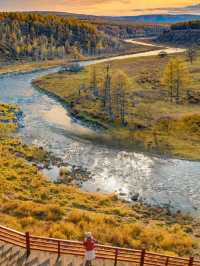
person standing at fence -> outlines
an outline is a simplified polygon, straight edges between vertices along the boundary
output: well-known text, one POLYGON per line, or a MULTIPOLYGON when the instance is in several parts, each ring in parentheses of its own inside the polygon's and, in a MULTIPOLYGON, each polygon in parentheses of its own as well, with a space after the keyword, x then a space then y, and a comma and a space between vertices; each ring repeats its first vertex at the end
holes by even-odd
POLYGON ((85 234, 84 243, 83 242, 85 249, 85 266, 92 266, 92 261, 94 261, 96 256, 95 253, 95 241, 92 235, 92 233, 88 232, 85 234))

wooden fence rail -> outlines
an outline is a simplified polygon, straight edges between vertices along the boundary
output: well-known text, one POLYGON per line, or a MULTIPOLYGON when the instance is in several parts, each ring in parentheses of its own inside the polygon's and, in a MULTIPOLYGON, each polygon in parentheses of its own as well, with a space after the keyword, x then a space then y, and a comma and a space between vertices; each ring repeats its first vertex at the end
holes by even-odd
MULTIPOLYGON (((144 266, 200 266, 200 260, 196 260, 192 257, 188 258, 184 258, 168 256, 160 254, 147 252, 145 249, 141 250, 137 250, 115 247, 103 245, 97 245, 96 250, 96 255, 97 259, 102 259, 106 260, 113 261, 113 266, 117 266, 119 262, 126 262, 131 265, 144 266)), ((0 226, 0 241, 17 246, 26 250, 27 257, 33 251, 40 251, 54 253, 59 256, 67 254, 71 255, 80 256, 84 257, 84 248, 82 243, 77 241, 71 241, 52 238, 48 238, 30 235, 28 232, 24 234, 8 228, 0 226)))

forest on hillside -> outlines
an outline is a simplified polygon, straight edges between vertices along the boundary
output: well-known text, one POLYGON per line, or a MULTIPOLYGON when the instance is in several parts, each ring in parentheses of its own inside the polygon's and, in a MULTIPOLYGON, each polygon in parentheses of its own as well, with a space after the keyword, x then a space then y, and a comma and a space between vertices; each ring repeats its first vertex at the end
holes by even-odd
POLYGON ((110 37, 104 33, 99 31, 95 25, 93 25, 89 22, 79 20, 75 18, 69 17, 66 18, 57 16, 43 16, 39 14, 29 13, 10 13, 2 12, 0 15, 0 54, 9 59, 30 58, 36 61, 41 60, 59 58, 63 58, 69 55, 78 60, 81 56, 96 55, 110 52, 119 49, 121 44, 120 41, 110 37))
POLYGON ((178 23, 171 25, 171 26, 169 30, 165 30, 157 39, 158 42, 165 43, 169 43, 177 45, 186 46, 184 47, 199 46, 200 44, 200 20, 195 20, 193 21, 178 23))
POLYGON ((160 35, 163 31, 169 28, 168 26, 164 25, 154 24, 150 24, 138 22, 124 21, 115 21, 103 20, 99 20, 94 22, 94 23, 100 31, 102 31, 111 36, 117 37, 123 39, 133 38, 142 37, 152 37, 160 35))
POLYGON ((167 24, 151 23, 146 23, 142 21, 137 21, 131 20, 129 19, 133 17, 113 17, 99 16, 79 14, 75 14, 63 12, 58 12, 38 11, 37 13, 44 16, 54 15, 66 18, 73 17, 74 17, 82 21, 88 22, 95 26, 100 31, 102 31, 108 35, 123 39, 139 37, 157 36, 158 35, 164 31, 164 30, 169 29, 169 25, 167 24))
POLYGON ((200 30, 200 20, 195 20, 191 21, 185 22, 173 24, 171 27, 171 30, 200 30))

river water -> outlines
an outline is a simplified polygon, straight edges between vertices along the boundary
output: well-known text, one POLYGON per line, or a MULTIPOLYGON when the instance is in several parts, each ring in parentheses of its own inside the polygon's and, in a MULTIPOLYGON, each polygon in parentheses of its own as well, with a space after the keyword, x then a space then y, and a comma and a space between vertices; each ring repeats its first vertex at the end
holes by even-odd
MULTIPOLYGON (((126 199, 130 199, 131 195, 139 193, 141 199, 151 204, 162 206, 170 206, 173 211, 181 210, 185 212, 198 213, 200 198, 200 163, 174 159, 164 159, 155 157, 141 153, 131 152, 110 148, 98 144, 93 141, 88 141, 81 137, 97 136, 98 133, 74 120, 69 116, 67 111, 60 102, 44 93, 33 88, 31 84, 32 80, 40 76, 58 71, 56 67, 55 69, 17 75, 5 75, 0 78, 0 100, 5 102, 18 104, 22 109, 25 115, 24 122, 25 126, 19 130, 18 134, 26 143, 30 143, 42 146, 52 152, 56 155, 61 157, 68 163, 88 169, 92 175, 92 179, 83 184, 83 189, 88 191, 117 192, 126 199)), ((158 54, 161 50, 144 53, 117 57, 115 59, 154 55, 158 54)), ((58 175, 58 169, 54 168, 46 172, 50 179, 55 180, 58 175)), ((93 61, 83 62, 82 65, 87 65, 112 60, 110 59, 102 59, 93 61)), ((174 53, 182 51, 181 49, 171 48, 167 48, 165 52, 174 53)))

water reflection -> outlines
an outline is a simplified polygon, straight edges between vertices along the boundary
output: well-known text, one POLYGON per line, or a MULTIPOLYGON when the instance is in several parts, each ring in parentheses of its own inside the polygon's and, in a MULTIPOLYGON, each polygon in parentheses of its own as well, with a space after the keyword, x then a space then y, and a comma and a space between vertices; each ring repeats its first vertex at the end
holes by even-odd
MULTIPOLYGON (((41 75, 53 72, 56 70, 49 70, 38 73, 15 76, 6 76, 0 79, 0 89, 1 101, 16 103, 20 105, 25 115, 25 127, 19 130, 19 134, 25 142, 42 146, 51 151, 56 155, 60 156, 69 163, 86 168, 92 173, 92 179, 83 185, 83 189, 90 191, 119 192, 122 197, 129 198, 136 193, 140 193, 140 198, 144 199, 148 202, 155 204, 167 205, 170 204, 175 210, 194 211, 199 208, 200 198, 200 163, 180 160, 170 160, 157 158, 142 154, 107 148, 78 137, 83 134, 96 134, 96 133, 80 124, 75 122, 69 117, 68 113, 61 103, 39 91, 35 90, 31 85, 31 80, 41 75)), ((55 179, 58 174, 57 169, 52 169, 49 173, 50 178, 55 179)))

